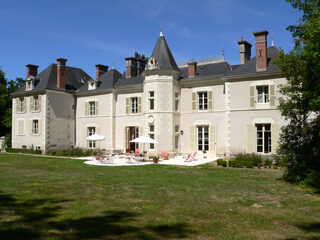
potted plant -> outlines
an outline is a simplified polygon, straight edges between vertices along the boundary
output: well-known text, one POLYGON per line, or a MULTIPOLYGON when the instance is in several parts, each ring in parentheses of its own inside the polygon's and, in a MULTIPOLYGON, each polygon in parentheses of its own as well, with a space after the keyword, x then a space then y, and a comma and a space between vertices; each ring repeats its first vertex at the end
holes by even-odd
POLYGON ((159 157, 158 156, 154 156, 153 159, 153 163, 156 164, 158 163, 159 157))
POLYGON ((207 151, 205 150, 203 150, 203 157, 206 158, 207 158, 207 151))

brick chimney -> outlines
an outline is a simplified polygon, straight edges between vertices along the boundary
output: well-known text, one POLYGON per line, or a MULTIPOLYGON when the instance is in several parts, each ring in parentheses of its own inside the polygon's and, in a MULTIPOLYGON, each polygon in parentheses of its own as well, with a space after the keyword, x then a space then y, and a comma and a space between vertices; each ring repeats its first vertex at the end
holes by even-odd
POLYGON ((126 64, 127 74, 127 78, 129 78, 137 76, 137 62, 135 58, 131 57, 127 58, 125 58, 126 64))
POLYGON ((253 33, 255 37, 256 58, 256 71, 266 71, 268 62, 267 61, 267 39, 268 31, 261 31, 259 32, 255 32, 253 33))
POLYGON ((57 87, 63 89, 65 89, 66 85, 66 63, 67 59, 61 58, 57 58, 57 87))
POLYGON ((193 77, 197 75, 197 63, 195 62, 189 62, 188 65, 188 77, 193 77))
POLYGON ((32 76, 34 77, 37 76, 38 67, 40 66, 29 64, 26 65, 27 69, 27 77, 32 76))
POLYGON ((241 41, 238 41, 240 56, 240 64, 244 64, 248 61, 250 60, 251 56, 251 49, 252 45, 243 39, 243 37, 242 36, 241 41))
POLYGON ((137 62, 137 75, 140 75, 145 69, 145 63, 146 62, 142 61, 142 59, 138 59, 137 62))
POLYGON ((98 64, 96 66, 95 64, 96 70, 96 79, 99 79, 102 75, 108 71, 109 66, 98 64))

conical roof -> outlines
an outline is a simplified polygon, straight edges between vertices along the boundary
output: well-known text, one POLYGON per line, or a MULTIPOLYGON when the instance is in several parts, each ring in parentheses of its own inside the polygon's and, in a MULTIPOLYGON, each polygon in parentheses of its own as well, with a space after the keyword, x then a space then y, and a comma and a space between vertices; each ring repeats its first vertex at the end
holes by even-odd
POLYGON ((158 64, 158 69, 161 70, 169 70, 180 71, 174 59, 172 54, 164 37, 162 32, 160 32, 160 35, 158 39, 155 47, 152 53, 151 57, 153 57, 156 61, 158 64))

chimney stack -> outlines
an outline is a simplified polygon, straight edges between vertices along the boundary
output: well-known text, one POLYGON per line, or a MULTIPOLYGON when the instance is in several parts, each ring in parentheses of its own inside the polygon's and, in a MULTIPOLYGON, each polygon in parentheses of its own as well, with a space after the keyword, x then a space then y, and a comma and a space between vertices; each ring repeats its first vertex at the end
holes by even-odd
POLYGON ((135 58, 131 57, 127 58, 125 58, 126 64, 127 74, 127 78, 129 78, 137 76, 137 62, 135 58))
POLYGON ((142 59, 138 59, 137 62, 137 75, 140 75, 145 69, 145 63, 146 62, 142 61, 142 59))
POLYGON ((96 79, 99 79, 104 73, 108 72, 108 68, 109 66, 98 64, 96 66, 95 64, 96 70, 96 79))
POLYGON ((40 66, 29 64, 26 65, 27 69, 27 77, 32 76, 34 77, 37 76, 38 67, 40 66))
POLYGON ((61 58, 57 58, 57 87, 63 89, 65 89, 66 85, 66 63, 67 59, 61 58))
POLYGON ((268 31, 261 31, 259 32, 255 32, 253 33, 255 37, 256 58, 256 71, 266 71, 268 62, 267 61, 267 39, 268 31))
POLYGON ((252 45, 243 39, 243 37, 242 36, 241 41, 238 41, 240 56, 240 64, 244 64, 248 61, 250 60, 251 56, 251 49, 252 45))
POLYGON ((188 77, 193 77, 197 75, 197 63, 195 62, 189 62, 188 65, 188 77))

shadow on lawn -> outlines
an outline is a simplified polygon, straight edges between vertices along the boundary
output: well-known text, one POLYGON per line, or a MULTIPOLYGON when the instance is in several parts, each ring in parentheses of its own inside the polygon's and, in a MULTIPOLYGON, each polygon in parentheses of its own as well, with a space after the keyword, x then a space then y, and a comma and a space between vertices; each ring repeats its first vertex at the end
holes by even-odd
POLYGON ((72 200, 46 199, 41 199, 21 201, 11 195, 0 192, 0 239, 42 239, 46 238, 67 239, 103 239, 107 238, 114 239, 159 239, 182 238, 190 237, 192 233, 188 228, 187 224, 182 223, 163 225, 146 225, 140 226, 134 225, 136 219, 139 215, 135 213, 126 211, 109 211, 103 212, 101 216, 85 217, 77 219, 55 220, 54 218, 59 216, 59 211, 63 211, 62 204, 72 200))

